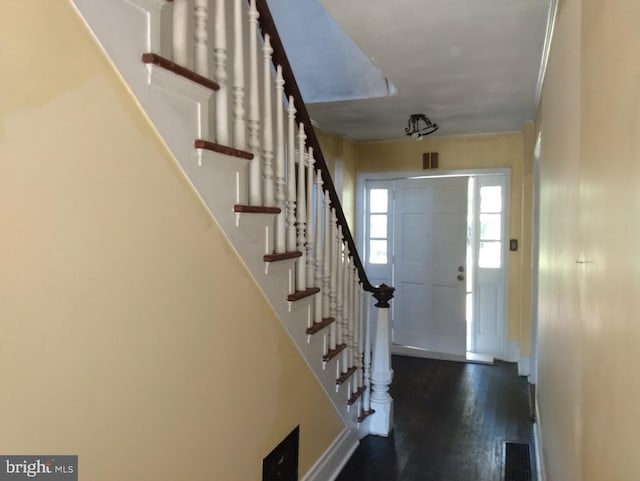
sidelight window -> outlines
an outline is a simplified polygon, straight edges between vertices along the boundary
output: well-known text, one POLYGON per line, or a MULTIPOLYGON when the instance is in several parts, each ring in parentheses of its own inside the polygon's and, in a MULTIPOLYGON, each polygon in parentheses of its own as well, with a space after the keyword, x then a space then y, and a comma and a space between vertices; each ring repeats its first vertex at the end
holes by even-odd
POLYGON ((480 268, 501 268, 502 246, 502 190, 501 186, 480 186, 479 225, 479 243, 478 264, 480 268))
POLYGON ((368 210, 369 220, 368 224, 369 228, 367 241, 368 245, 368 262, 371 264, 384 264, 388 263, 388 248, 389 250, 388 226, 389 190, 380 188, 369 189, 368 210))

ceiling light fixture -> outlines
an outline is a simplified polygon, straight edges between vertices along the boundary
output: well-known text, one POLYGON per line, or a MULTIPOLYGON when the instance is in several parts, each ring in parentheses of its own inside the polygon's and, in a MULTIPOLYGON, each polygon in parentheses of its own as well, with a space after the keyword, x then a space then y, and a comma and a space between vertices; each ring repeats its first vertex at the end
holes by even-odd
POLYGON ((439 126, 423 114, 412 114, 409 118, 407 127, 405 130, 406 135, 411 137, 417 141, 421 141, 423 137, 433 133, 439 129, 439 126))

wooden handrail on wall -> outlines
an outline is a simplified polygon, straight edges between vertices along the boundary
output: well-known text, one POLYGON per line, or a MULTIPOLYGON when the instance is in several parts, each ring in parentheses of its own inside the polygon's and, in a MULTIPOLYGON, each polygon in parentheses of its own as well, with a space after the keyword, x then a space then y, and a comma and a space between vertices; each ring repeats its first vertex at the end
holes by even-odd
POLYGON ((338 223, 342 228, 342 233, 348 246, 349 252, 358 271, 364 290, 371 292, 376 292, 380 290, 387 291, 394 288, 383 285, 377 287, 372 285, 369 281, 341 206, 339 198, 317 137, 287 56, 266 0, 256 0, 256 6, 260 16, 259 20, 263 35, 269 33, 273 52, 272 56, 274 65, 281 65, 283 77, 285 82, 285 93, 294 98, 296 109, 296 122, 304 124, 308 146, 313 148, 316 165, 320 170, 324 184, 324 188, 329 194, 331 206, 335 209, 338 223))

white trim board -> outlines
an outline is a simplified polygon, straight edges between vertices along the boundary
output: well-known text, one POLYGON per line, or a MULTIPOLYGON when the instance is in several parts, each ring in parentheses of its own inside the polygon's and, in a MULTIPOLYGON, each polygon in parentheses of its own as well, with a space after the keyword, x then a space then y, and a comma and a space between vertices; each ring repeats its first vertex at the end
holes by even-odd
POLYGON ((461 356, 447 353, 443 353, 422 349, 415 347, 392 344, 391 348, 391 352, 393 355, 397 355, 430 359, 479 364, 493 365, 494 361, 494 357, 473 353, 467 353, 466 356, 461 356))
POLYGON ((336 438, 322 455, 303 477, 301 481, 333 481, 339 474, 359 444, 358 437, 346 427, 336 438))

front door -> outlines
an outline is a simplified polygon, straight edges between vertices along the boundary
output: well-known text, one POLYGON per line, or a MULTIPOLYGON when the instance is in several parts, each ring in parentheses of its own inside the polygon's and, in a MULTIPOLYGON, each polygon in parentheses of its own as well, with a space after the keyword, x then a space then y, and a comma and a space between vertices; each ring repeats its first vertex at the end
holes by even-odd
POLYGON ((393 320, 393 343, 401 345, 415 347, 436 352, 465 356, 466 350, 465 296, 466 292, 465 271, 466 261, 467 199, 468 177, 449 177, 445 178, 418 178, 398 180, 395 186, 396 200, 393 212, 393 235, 394 243, 393 282, 396 289, 393 320))

